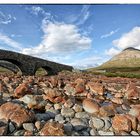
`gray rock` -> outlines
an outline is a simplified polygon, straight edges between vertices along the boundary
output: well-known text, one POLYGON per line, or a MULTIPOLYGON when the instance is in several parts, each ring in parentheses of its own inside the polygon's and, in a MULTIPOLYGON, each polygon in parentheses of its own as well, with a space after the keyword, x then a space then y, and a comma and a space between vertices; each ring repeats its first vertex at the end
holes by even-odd
POLYGON ((77 112, 75 115, 76 118, 84 118, 88 119, 89 117, 88 113, 86 112, 77 112))
POLYGON ((50 113, 39 113, 35 114, 35 117, 37 121, 41 121, 42 120, 47 121, 51 118, 49 114, 50 113))
POLYGON ((75 95, 76 91, 74 87, 73 87, 69 84, 67 84, 64 88, 66 95, 75 95))
POLYGON ((72 134, 72 136, 79 136, 81 135, 77 132, 73 131, 72 134))
POLYGON ((74 111, 73 109, 66 107, 65 107, 61 109, 61 112, 62 116, 67 117, 74 117, 75 112, 74 111))
POLYGON ((80 134, 80 136, 89 136, 90 134, 86 131, 81 131, 80 134))
POLYGON ((32 123, 23 123, 23 128, 28 131, 34 131, 35 127, 36 126, 32 123))
POLYGON ((105 118, 101 118, 103 119, 105 123, 104 128, 105 131, 110 130, 108 129, 112 126, 111 121, 109 117, 103 117, 105 118))
POLYGON ((66 122, 70 122, 71 119, 68 117, 66 118, 65 119, 66 122))
POLYGON ((131 131, 131 135, 135 136, 139 136, 139 134, 135 131, 131 131))
POLYGON ((98 135, 96 130, 93 128, 90 130, 90 135, 93 136, 97 136, 98 135))
POLYGON ((54 108, 55 110, 59 110, 63 108, 62 107, 60 104, 54 104, 54 108))
POLYGON ((56 115, 60 113, 59 111, 54 109, 55 108, 52 108, 48 110, 45 112, 49 114, 51 118, 55 118, 56 115))
POLYGON ((100 130, 98 132, 99 135, 104 136, 109 136, 114 135, 114 132, 108 132, 110 131, 107 132, 100 130))
POLYGON ((74 104, 74 100, 70 99, 69 99, 65 102, 64 107, 66 107, 71 108, 74 104))
POLYGON ((11 122, 10 122, 8 127, 9 129, 10 134, 11 133, 15 131, 16 129, 15 125, 11 122))
POLYGON ((65 122, 64 117, 60 114, 59 114, 55 116, 55 121, 58 121, 60 123, 64 123, 65 122))
POLYGON ((95 117, 92 117, 92 122, 94 127, 98 130, 102 129, 103 128, 105 124, 103 120, 95 117))
POLYGON ((82 112, 83 110, 83 109, 82 105, 75 104, 73 107, 74 111, 77 112, 82 112))
POLYGON ((66 123, 65 125, 64 123, 64 132, 68 135, 70 136, 72 132, 73 128, 71 124, 70 123, 66 123))
POLYGON ((87 125, 83 120, 74 118, 74 119, 71 120, 71 123, 76 131, 77 131, 87 128, 87 125))
POLYGON ((15 136, 23 136, 25 132, 25 130, 19 130, 15 132, 14 135, 15 136))

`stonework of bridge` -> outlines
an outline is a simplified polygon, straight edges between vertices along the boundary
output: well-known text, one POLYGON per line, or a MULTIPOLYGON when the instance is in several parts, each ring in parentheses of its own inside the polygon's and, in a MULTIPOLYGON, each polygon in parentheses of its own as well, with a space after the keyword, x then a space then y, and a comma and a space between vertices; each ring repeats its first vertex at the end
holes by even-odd
POLYGON ((34 57, 27 55, 26 55, 19 53, 5 50, 1 50, 0 48, 0 60, 8 61, 9 62, 15 65, 21 70, 23 76, 24 75, 35 75, 36 71, 40 68, 44 68, 47 72, 49 76, 50 75, 56 74, 61 71, 64 70, 72 71, 73 67, 71 66, 66 65, 62 64, 61 64, 47 60, 42 59, 40 58, 34 57))

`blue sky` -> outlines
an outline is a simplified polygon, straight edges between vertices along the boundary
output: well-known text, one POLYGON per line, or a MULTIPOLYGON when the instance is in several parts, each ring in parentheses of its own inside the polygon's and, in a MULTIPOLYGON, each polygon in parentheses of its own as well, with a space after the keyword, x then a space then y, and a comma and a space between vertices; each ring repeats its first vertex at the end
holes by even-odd
POLYGON ((77 68, 86 68, 93 67, 99 65, 108 60, 113 56, 117 54, 124 49, 128 47, 134 47, 140 49, 140 5, 129 5, 125 4, 111 5, 64 5, 44 5, 46 4, 39 5, 0 5, 0 49, 10 50, 34 56, 65 64, 71 65, 77 68))

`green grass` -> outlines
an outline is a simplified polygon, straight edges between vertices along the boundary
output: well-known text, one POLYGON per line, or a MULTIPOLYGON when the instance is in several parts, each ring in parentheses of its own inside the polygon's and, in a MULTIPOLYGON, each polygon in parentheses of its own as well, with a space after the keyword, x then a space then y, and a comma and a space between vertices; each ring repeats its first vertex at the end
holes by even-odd
POLYGON ((35 75, 38 76, 42 76, 47 75, 47 72, 44 70, 46 69, 40 68, 36 71, 35 75))
POLYGON ((108 77, 117 77, 132 78, 140 78, 140 71, 132 71, 128 70, 129 72, 124 71, 121 69, 123 71, 117 71, 111 72, 113 71, 108 72, 104 72, 94 71, 96 70, 92 71, 86 71, 85 73, 96 75, 104 75, 108 77))
POLYGON ((13 72, 5 68, 1 67, 0 68, 0 73, 13 73, 13 72))

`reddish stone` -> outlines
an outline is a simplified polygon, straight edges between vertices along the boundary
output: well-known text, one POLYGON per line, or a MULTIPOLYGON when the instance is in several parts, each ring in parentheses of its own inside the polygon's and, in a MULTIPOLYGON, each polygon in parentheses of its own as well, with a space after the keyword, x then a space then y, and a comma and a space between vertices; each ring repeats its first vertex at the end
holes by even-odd
POLYGON ((131 114, 131 115, 136 117, 140 123, 140 104, 136 104, 138 105, 131 105, 131 110, 130 108, 129 114, 131 114))
POLYGON ((115 98, 119 98, 123 97, 123 93, 115 93, 115 97, 114 95, 115 98))
POLYGON ((24 136, 33 136, 33 132, 31 131, 25 131, 24 136))
POLYGON ((97 83, 92 82, 88 82, 88 84, 87 84, 91 91, 94 93, 101 95, 103 95, 105 91, 105 87, 100 83, 96 82, 97 83))
POLYGON ((125 97, 128 99, 139 99, 140 98, 140 94, 138 90, 138 89, 134 83, 129 83, 126 88, 126 89, 125 97))
POLYGON ((3 85, 0 81, 0 92, 4 91, 3 90, 3 85))
POLYGON ((53 103, 65 103, 66 100, 62 97, 60 96, 55 98, 54 97, 53 103))
POLYGON ((0 136, 6 135, 7 133, 7 126, 1 126, 0 129, 0 136))
POLYGON ((102 106, 100 109, 100 115, 104 117, 106 117, 109 116, 107 117, 113 116, 117 113, 114 106, 112 105, 114 104, 109 104, 111 105, 102 106))
POLYGON ((75 87, 76 93, 80 93, 84 92, 85 88, 86 87, 82 84, 77 84, 75 87))
POLYGON ((59 123, 55 122, 50 122, 46 123, 42 129, 41 128, 40 135, 45 136, 64 136, 64 134, 63 125, 59 123))
POLYGON ((22 107, 18 104, 10 102, 8 102, 0 106, 0 119, 6 119, 8 122, 9 118, 12 122, 14 122, 19 126, 23 125, 22 124, 22 123, 27 122, 31 122, 33 120, 34 116, 34 114, 33 114, 22 107))
POLYGON ((131 130, 131 121, 124 115, 120 114, 116 114, 114 118, 113 116, 112 123, 112 127, 117 131, 123 131, 130 132, 131 130))
POLYGON ((59 90, 55 88, 53 89, 49 88, 44 90, 45 94, 51 98, 52 98, 56 97, 61 96, 61 92, 57 91, 59 90))
POLYGON ((3 81, 5 82, 3 83, 7 83, 5 84, 9 83, 10 80, 9 77, 4 77, 3 81))
POLYGON ((123 99, 119 98, 115 98, 111 99, 112 102, 118 104, 122 104, 123 103, 123 99))
POLYGON ((136 117, 133 116, 129 114, 126 114, 126 117, 130 120, 132 124, 132 128, 133 130, 137 130, 137 127, 138 123, 136 117))
POLYGON ((83 102, 83 107, 86 112, 91 113, 98 113, 99 111, 99 107, 98 103, 90 99, 84 99, 83 102))
POLYGON ((56 87, 57 87, 58 83, 58 79, 57 76, 51 76, 50 79, 49 78, 51 88, 56 87))
POLYGON ((28 87, 27 83, 23 83, 21 84, 16 88, 14 92, 14 96, 18 98, 23 97, 28 91, 28 87))
POLYGON ((35 124, 35 126, 37 129, 38 130, 42 129, 44 125, 44 122, 38 121, 36 121, 35 124))
POLYGON ((80 84, 85 85, 85 80, 80 78, 76 79, 75 82, 76 84, 80 84))

